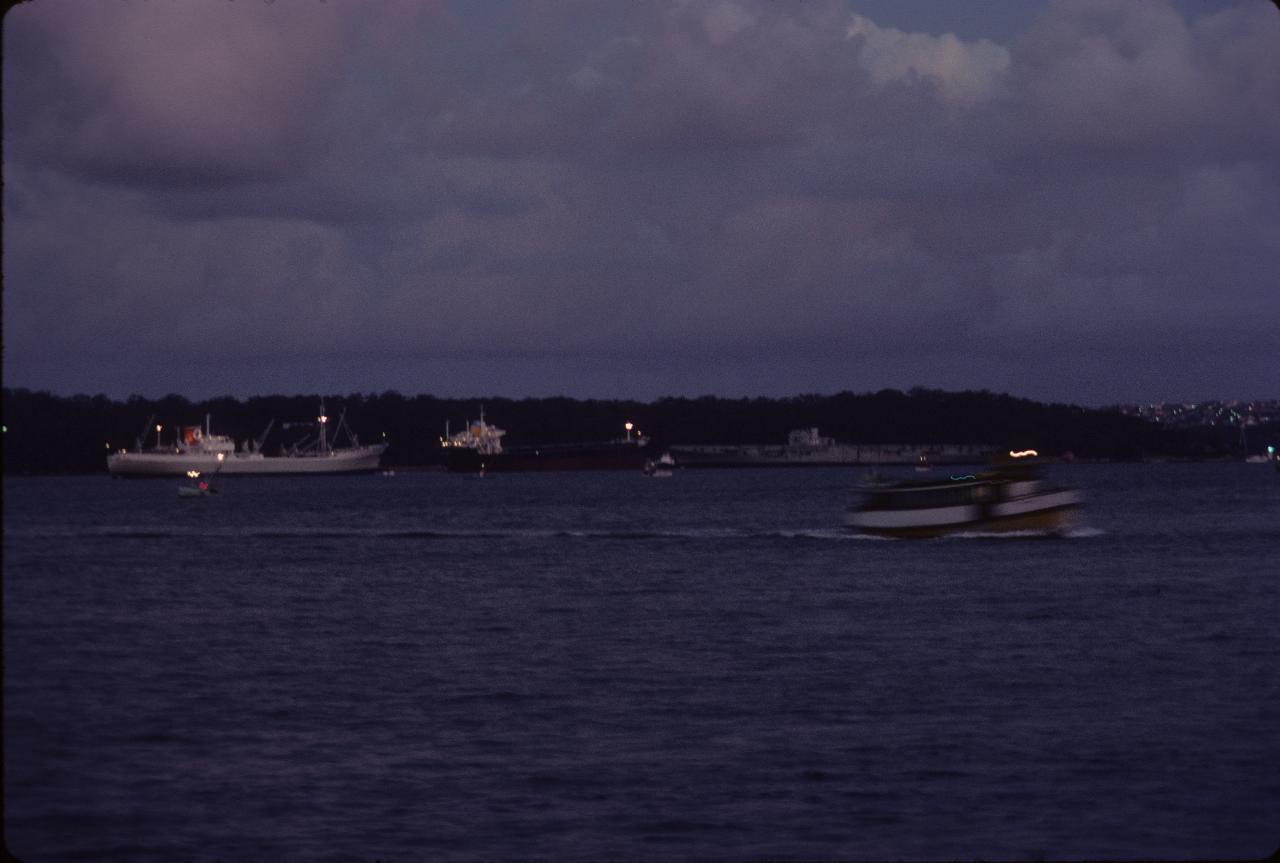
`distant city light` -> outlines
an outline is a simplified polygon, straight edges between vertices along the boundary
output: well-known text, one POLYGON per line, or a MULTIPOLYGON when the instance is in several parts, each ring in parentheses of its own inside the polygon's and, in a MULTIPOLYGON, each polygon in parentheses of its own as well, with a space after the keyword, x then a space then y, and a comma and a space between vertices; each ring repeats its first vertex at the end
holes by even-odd
POLYGON ((1009 454, 1011 458, 1033 457, 1038 456, 1038 452, 1032 448, 1027 450, 1019 451, 1010 451, 1009 454))

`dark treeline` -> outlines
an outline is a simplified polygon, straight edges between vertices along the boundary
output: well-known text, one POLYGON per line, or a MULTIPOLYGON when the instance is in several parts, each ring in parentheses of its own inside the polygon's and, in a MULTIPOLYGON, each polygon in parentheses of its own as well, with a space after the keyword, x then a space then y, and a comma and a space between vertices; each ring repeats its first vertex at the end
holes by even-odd
POLYGON ((306 433, 295 424, 314 421, 322 399, 333 423, 345 409, 347 423, 365 444, 385 438, 390 444, 384 463, 390 466, 422 466, 436 464, 447 421, 455 432, 483 409, 489 422, 507 430, 507 443, 546 443, 602 440, 623 436, 623 422, 630 421, 658 445, 689 444, 783 443, 791 429, 815 426, 838 441, 869 444, 989 444, 996 447, 1035 448, 1046 454, 1070 453, 1084 459, 1211 458, 1231 454, 1239 443, 1232 434, 1211 429, 1174 431, 1111 411, 1043 403, 985 391, 956 393, 922 389, 771 398, 665 398, 652 402, 529 398, 440 399, 429 395, 405 396, 393 391, 378 394, 266 396, 242 400, 226 397, 194 402, 176 394, 153 400, 137 396, 119 402, 102 396, 61 396, 8 387, 3 391, 4 469, 7 474, 84 473, 105 472, 105 455, 121 448, 134 449, 140 436, 154 446, 156 424, 162 425, 165 443, 172 441, 176 426, 204 424, 206 413, 212 417, 212 432, 229 435, 239 442, 257 438, 272 419, 276 421, 263 449, 269 454, 306 433))

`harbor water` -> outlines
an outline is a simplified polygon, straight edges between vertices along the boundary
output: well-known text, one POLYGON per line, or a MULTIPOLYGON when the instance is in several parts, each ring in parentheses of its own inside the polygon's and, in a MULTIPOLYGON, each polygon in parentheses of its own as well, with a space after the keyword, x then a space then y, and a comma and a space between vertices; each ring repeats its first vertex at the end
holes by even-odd
POLYGON ((171 480, 113 481, 104 476, 4 480, 4 817, 7 848, 24 861, 183 861, 762 860, 851 860, 1261 858, 1280 846, 1280 478, 1270 467, 1238 464, 1057 465, 1053 477, 1086 493, 1081 522, 1064 536, 960 537, 923 541, 858 538, 841 527, 861 471, 849 469, 682 471, 658 480, 634 472, 469 476, 439 473, 297 478, 222 477, 216 497, 180 499, 171 480))

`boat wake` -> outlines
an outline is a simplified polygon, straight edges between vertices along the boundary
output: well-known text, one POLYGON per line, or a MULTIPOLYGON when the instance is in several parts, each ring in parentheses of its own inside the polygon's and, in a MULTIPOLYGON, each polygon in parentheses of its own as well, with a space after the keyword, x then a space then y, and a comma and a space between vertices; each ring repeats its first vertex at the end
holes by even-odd
POLYGON ((1105 535, 1107 532, 1101 529, 1087 526, 1082 526, 1069 529, 1062 534, 1066 537, 1075 539, 1078 538, 1091 538, 1105 535))
POLYGON ((780 538, 791 539, 810 539, 824 541, 837 541, 841 542, 856 541, 892 541, 891 537, 880 536, 852 531, 846 528, 838 528, 836 529, 800 530, 792 531, 779 531, 772 534, 780 538))
POLYGON ((741 528, 631 529, 504 528, 467 529, 437 528, 427 529, 392 527, 333 527, 215 526, 158 525, 154 526, 96 526, 78 530, 61 528, 10 531, 8 535, 45 539, 87 538, 129 541, 152 541, 206 539, 221 541, 231 539, 296 540, 379 540, 402 541, 455 540, 459 541, 486 540, 528 541, 551 540, 688 542, 707 541, 754 541, 777 540, 812 542, 882 542, 892 538, 855 532, 843 527, 758 530, 741 528))
POLYGON ((1105 535, 1105 531, 1090 527, 1077 527, 1055 530, 982 531, 968 531, 958 532, 935 538, 937 540, 961 540, 970 539, 993 540, 1042 539, 1084 539, 1105 535))

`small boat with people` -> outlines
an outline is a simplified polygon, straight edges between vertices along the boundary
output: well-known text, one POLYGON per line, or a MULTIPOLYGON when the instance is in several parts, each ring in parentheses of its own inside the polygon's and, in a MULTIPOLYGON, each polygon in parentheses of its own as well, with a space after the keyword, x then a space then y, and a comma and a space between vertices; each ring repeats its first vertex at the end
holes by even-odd
MULTIPOLYGON (((180 498, 205 497, 217 494, 218 490, 211 483, 211 478, 205 478, 201 471, 193 469, 186 472, 187 481, 179 484, 177 491, 180 498)), ((225 453, 217 453, 218 468, 212 473, 215 477, 225 462, 225 453)))
POLYGON ((218 493, 216 489, 210 486, 207 481, 199 480, 193 476, 193 484, 187 484, 179 485, 178 490, 178 496, 182 498, 206 497, 218 493))
POLYGON ((846 526, 861 533, 900 538, 929 538, 964 532, 987 533, 1020 532, 1058 532, 1070 526, 1082 502, 1082 494, 1074 488, 1053 485, 1041 477, 1041 465, 1034 450, 1010 451, 1008 460, 977 473, 952 474, 946 480, 924 479, 896 482, 873 478, 862 485, 863 499, 846 514, 846 526))

